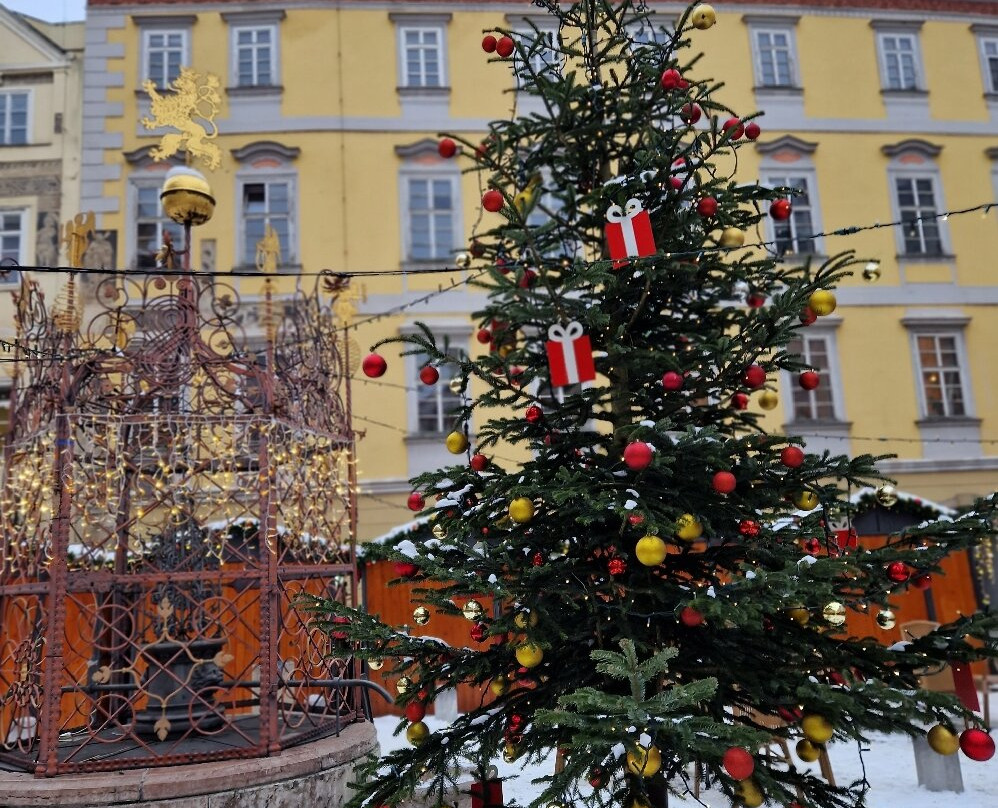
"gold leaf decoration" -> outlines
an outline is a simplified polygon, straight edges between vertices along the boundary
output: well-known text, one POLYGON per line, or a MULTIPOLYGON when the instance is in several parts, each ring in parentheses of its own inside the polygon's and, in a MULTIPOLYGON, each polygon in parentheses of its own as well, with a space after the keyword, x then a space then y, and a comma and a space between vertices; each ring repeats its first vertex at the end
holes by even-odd
POLYGON ((212 170, 219 168, 221 161, 221 150, 213 141, 219 133, 214 121, 221 103, 219 78, 211 74, 200 74, 188 67, 181 67, 179 76, 167 87, 174 92, 160 95, 154 82, 147 80, 143 83, 143 88, 149 96, 151 117, 143 117, 141 123, 148 130, 166 127, 176 129, 163 135, 158 146, 150 150, 150 156, 157 161, 165 159, 182 150, 192 157, 200 159, 206 167, 212 170))

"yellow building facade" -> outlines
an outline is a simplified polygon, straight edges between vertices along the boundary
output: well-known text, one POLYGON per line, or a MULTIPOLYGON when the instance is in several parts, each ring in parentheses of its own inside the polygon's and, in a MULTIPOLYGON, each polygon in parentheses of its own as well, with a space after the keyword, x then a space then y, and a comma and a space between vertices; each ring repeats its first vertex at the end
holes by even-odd
MULTIPOLYGON (((218 203, 214 219, 195 231, 191 260, 198 269, 254 271, 259 243, 270 227, 279 237, 278 283, 285 294, 323 271, 361 273, 351 284, 357 299, 342 312, 355 360, 380 338, 405 334, 420 320, 465 352, 480 351, 469 314, 484 300, 455 264, 477 229, 489 227, 480 210, 481 188, 466 159, 444 160, 437 152, 438 132, 481 137, 490 120, 530 109, 530 99, 516 97, 513 73, 481 51, 482 32, 497 27, 519 31, 548 24, 528 2, 131 2, 90 0, 87 17, 80 210, 94 210, 119 268, 150 268, 169 223, 158 208, 158 192, 171 161, 156 162, 150 152, 164 132, 141 125, 150 110, 144 80, 162 89, 185 65, 218 78, 220 167, 205 172, 218 203), (454 272, 421 275, 416 270, 448 267, 454 272)), ((998 212, 946 213, 993 202, 998 188, 998 17, 983 16, 986 4, 939 2, 931 14, 886 2, 881 8, 717 3, 718 25, 694 35, 694 49, 705 53, 695 72, 726 82, 720 99, 744 116, 763 110, 761 138, 740 151, 739 178, 795 186, 802 190, 789 223, 759 233, 790 261, 851 250, 878 263, 874 284, 856 276, 839 289, 837 311, 802 332, 801 350, 823 379, 818 391, 802 391, 791 378, 775 379, 781 404, 767 416, 768 427, 804 436, 811 448, 898 455, 881 466, 904 489, 943 503, 958 504, 994 490, 998 472, 998 318, 998 293, 993 256, 998 254, 998 212)), ((444 377, 432 387, 419 382, 419 360, 387 347, 388 371, 378 380, 354 373, 352 405, 358 432, 359 539, 376 536, 407 520, 408 477, 453 460, 442 444, 455 396, 444 377)), ((251 275, 234 280, 250 312, 261 294, 262 280, 251 275)), ((642 36, 654 36, 677 17, 681 6, 667 3, 642 36)), ((247 314, 246 329, 261 329, 259 319, 247 314)))

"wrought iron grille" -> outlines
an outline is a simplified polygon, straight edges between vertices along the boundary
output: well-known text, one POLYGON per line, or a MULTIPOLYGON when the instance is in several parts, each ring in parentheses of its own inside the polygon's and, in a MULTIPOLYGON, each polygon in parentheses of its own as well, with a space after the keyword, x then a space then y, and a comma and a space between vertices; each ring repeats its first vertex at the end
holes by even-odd
POLYGON ((355 598, 353 468, 346 344, 338 339, 329 299, 317 288, 277 299, 267 279, 254 305, 241 303, 234 288, 194 276, 131 276, 118 273, 95 276, 82 319, 74 289, 50 312, 36 285, 25 279, 17 301, 19 343, 30 348, 18 354, 0 489, 0 765, 46 775, 263 755, 338 730, 344 723, 364 718, 358 692, 340 681, 353 678, 354 661, 339 641, 311 628, 295 599, 305 592, 350 601, 355 598))

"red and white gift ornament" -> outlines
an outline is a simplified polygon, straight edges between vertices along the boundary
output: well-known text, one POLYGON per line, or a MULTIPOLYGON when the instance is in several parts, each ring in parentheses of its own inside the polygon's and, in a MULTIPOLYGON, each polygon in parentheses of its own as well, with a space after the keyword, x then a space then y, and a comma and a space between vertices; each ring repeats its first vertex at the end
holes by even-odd
POLYGON ((591 343, 589 336, 584 334, 582 325, 576 321, 571 321, 567 326, 553 325, 548 330, 549 341, 545 345, 550 371, 550 380, 553 387, 560 387, 594 380, 596 375, 591 343))
POLYGON ((652 230, 650 217, 639 199, 631 198, 626 203, 623 209, 618 204, 612 204, 607 211, 606 239, 615 270, 627 265, 627 257, 644 257, 657 253, 652 230))

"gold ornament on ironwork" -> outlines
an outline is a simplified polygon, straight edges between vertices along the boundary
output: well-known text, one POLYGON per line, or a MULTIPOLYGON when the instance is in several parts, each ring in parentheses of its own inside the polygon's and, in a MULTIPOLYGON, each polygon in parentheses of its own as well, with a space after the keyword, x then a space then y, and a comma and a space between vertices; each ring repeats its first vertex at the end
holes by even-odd
POLYGON ((95 215, 93 211, 76 214, 72 220, 65 223, 62 240, 65 245, 68 265, 74 268, 82 268, 84 254, 88 246, 89 240, 95 229, 95 215))
POLYGON ((150 150, 150 156, 156 161, 163 160, 183 150, 190 157, 201 159, 206 167, 213 170, 219 168, 221 161, 221 150, 212 140, 218 136, 218 128, 214 121, 221 103, 219 78, 211 74, 200 74, 191 68, 181 67, 179 76, 168 86, 172 93, 161 96, 154 82, 147 80, 143 83, 143 88, 149 96, 151 117, 143 117, 141 123, 148 130, 169 126, 179 131, 163 134, 159 145, 150 150))
POLYGON ((274 274, 277 270, 282 251, 279 235, 270 224, 266 223, 264 237, 256 243, 256 267, 259 272, 266 274, 274 274))

